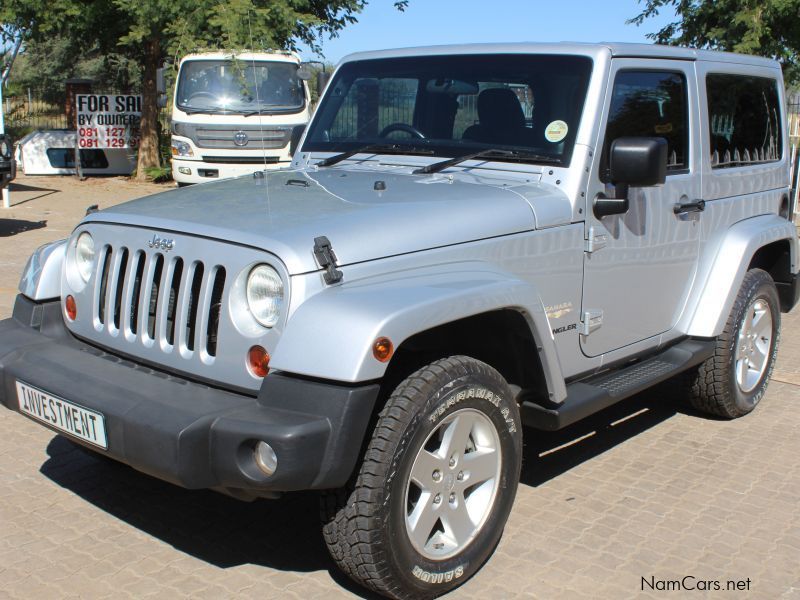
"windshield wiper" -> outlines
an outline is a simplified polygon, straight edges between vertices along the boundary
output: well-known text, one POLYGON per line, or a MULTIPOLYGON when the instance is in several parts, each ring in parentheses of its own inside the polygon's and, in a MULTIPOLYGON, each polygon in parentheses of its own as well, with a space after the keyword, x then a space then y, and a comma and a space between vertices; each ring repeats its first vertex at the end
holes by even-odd
POLYGON ((414 174, 430 174, 438 172, 466 161, 481 158, 496 158, 500 160, 525 161, 528 160, 553 164, 559 164, 561 160, 551 157, 522 151, 498 149, 489 149, 467 154, 431 164, 417 169, 412 172, 414 174))
POLYGON ((406 154, 433 154, 433 150, 423 149, 415 146, 411 146, 395 144, 370 144, 326 158, 316 164, 317 167, 328 167, 348 159, 358 154, 365 153, 406 154))
POLYGON ((299 109, 303 107, 297 107, 286 105, 275 105, 265 108, 247 111, 238 112, 237 114, 247 117, 272 113, 281 113, 299 109))
POLYGON ((209 109, 201 108, 179 107, 180 109, 187 114, 223 114, 229 111, 207 108, 209 109))

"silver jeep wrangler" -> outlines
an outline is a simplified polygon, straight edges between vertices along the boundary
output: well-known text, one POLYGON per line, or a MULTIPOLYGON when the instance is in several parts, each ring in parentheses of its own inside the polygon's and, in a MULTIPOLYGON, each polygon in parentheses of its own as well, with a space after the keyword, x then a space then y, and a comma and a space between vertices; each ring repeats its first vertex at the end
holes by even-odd
POLYGON ((524 436, 561 428, 663 381, 699 410, 730 419, 750 413, 762 398, 777 354, 781 318, 798 300, 798 247, 789 190, 784 94, 780 65, 770 60, 729 54, 642 45, 508 44, 395 50, 353 55, 339 65, 289 168, 158 194, 87 215, 68 239, 41 248, 29 259, 12 318, 0 323, 0 401, 94 451, 186 488, 212 488, 245 499, 301 490, 323 490, 324 535, 334 561, 355 580, 389 597, 433 597, 460 585, 478 570, 496 547, 516 494, 524 436))

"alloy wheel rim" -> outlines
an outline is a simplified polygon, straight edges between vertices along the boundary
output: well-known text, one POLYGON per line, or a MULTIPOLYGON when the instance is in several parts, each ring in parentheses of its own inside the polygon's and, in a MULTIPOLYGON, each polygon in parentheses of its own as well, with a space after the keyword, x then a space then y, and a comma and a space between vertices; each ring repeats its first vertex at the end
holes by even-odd
POLYGON ((491 513, 496 500, 502 465, 502 458, 499 435, 492 421, 483 412, 468 408, 453 412, 440 422, 427 438, 418 451, 406 483, 404 504, 406 531, 410 542, 417 552, 430 560, 443 560, 462 552, 477 536, 491 513))
POLYGON ((766 300, 762 299, 757 299, 749 306, 739 332, 735 349, 735 374, 737 385, 743 393, 748 393, 754 390, 761 381, 767 368, 772 345, 773 331, 773 320, 771 310, 766 300))

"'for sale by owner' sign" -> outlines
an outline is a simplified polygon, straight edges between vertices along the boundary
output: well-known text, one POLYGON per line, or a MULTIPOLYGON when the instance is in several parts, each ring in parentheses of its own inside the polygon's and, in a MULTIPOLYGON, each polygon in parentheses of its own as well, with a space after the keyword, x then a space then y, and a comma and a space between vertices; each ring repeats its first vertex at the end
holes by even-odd
POLYGON ((141 95, 114 95, 76 94, 78 133, 78 144, 80 148, 138 148, 140 137, 141 95))

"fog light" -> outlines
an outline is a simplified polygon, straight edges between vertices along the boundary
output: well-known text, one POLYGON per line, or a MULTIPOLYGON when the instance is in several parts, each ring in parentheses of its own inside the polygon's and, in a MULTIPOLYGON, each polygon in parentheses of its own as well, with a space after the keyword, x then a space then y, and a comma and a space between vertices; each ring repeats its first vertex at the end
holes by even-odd
POLYGON ((387 337, 380 337, 374 342, 373 349, 373 354, 376 359, 381 362, 385 362, 389 361, 393 353, 393 343, 387 337))
POLYGON ((68 295, 65 300, 65 307, 67 316, 71 321, 75 321, 77 317, 77 308, 75 300, 72 295, 68 295))
POLYGON ((191 168, 185 167, 179 167, 178 170, 180 174, 187 175, 191 175, 191 168))
POLYGON ((270 356, 266 349, 257 345, 250 348, 247 357, 247 367, 254 376, 264 378, 269 372, 269 366, 270 356))
POLYGON ((277 458, 275 453, 271 446, 265 442, 261 441, 256 444, 254 453, 255 463, 268 477, 274 474, 277 468, 277 458))

